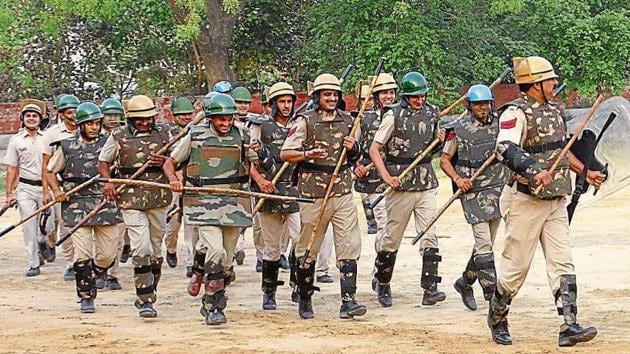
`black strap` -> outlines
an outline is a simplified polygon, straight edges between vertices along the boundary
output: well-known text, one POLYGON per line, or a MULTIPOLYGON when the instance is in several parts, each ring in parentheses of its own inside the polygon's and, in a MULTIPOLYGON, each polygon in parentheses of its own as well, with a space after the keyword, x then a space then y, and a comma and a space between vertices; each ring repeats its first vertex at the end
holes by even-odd
POLYGON ((457 160, 454 165, 465 167, 472 168, 476 169, 482 166, 485 161, 477 160, 467 160, 457 159, 457 160))
POLYGON ((567 143, 567 140, 563 139, 550 143, 544 143, 535 145, 525 146, 523 148, 526 152, 531 153, 542 153, 547 151, 561 149, 565 147, 567 143))
MULTIPOLYGON (((415 161, 416 157, 400 157, 387 155, 386 158, 386 164, 391 165, 409 165, 415 161)), ((430 163, 432 161, 432 157, 430 155, 426 155, 420 162, 420 164, 430 163)))
POLYGON ((426 254, 424 255, 423 256, 423 261, 426 260, 426 261, 435 262, 440 262, 442 261, 442 257, 441 255, 431 254, 426 254))
MULTIPOLYGON (((130 176, 140 169, 140 167, 118 167, 117 169, 120 175, 123 175, 130 176)), ((144 173, 159 173, 163 172, 161 167, 151 166, 144 170, 144 173)))
MULTIPOLYGON (((302 170, 308 172, 321 172, 330 174, 334 173, 335 167, 336 166, 330 165, 325 165, 317 164, 306 162, 302 162, 299 164, 300 170, 302 170)), ((341 166, 340 172, 348 169, 352 166, 349 166, 351 165, 346 163, 341 166)))
POLYGON ((134 274, 138 275, 139 274, 144 274, 151 273, 151 266, 149 265, 143 265, 145 266, 135 267, 134 268, 134 274))
POLYGON ((248 175, 244 175, 242 176, 237 176, 222 178, 215 178, 197 177, 187 176, 186 179, 187 181, 197 187, 201 187, 209 185, 231 184, 235 184, 235 183, 239 184, 246 183, 250 180, 248 175))
POLYGON ((154 292, 154 285, 149 285, 151 286, 140 288, 136 288, 136 294, 139 295, 146 295, 153 294, 154 292))
POLYGON ((21 177, 19 177, 19 182, 20 182, 31 185, 36 186, 42 186, 42 181, 40 180, 32 180, 21 177))

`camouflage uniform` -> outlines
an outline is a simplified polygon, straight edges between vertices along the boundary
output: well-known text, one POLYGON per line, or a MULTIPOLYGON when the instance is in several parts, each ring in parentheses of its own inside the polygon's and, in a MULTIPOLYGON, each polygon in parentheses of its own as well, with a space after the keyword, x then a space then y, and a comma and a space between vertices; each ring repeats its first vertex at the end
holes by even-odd
MULTIPOLYGON (((278 273, 280 265, 280 257, 286 249, 286 243, 289 237, 295 244, 299 235, 300 223, 299 206, 297 202, 290 202, 266 200, 259 211, 258 216, 263 237, 262 290, 266 295, 275 298, 276 289, 278 284, 278 273)), ((286 127, 274 120, 265 122, 261 125, 252 128, 252 135, 259 135, 262 147, 258 154, 260 162, 256 168, 266 180, 271 181, 283 164, 280 158, 280 151, 289 131, 293 125, 293 121, 288 120, 286 127)), ((298 192, 291 180, 295 166, 290 164, 275 186, 278 195, 297 196, 298 192)), ((295 272, 294 264, 290 272, 295 272)))
MULTIPOLYGON (((376 272, 375 279, 378 283, 388 285, 392 277, 397 252, 407 225, 412 214, 414 215, 416 230, 420 231, 433 217, 435 210, 438 181, 431 163, 431 153, 408 174, 401 182, 401 186, 385 197, 388 219, 385 235, 375 261, 376 272)), ((385 165, 391 176, 398 176, 437 136, 438 112, 436 107, 426 103, 418 111, 413 111, 402 101, 401 103, 385 108, 381 125, 375 136, 374 141, 382 144, 385 154, 385 165)), ((423 259, 421 285, 425 291, 437 292, 437 284, 442 280, 438 275, 438 264, 441 260, 435 228, 433 226, 420 241, 420 252, 423 259)))
MULTIPOLYGON (((374 139, 374 136, 381 123, 381 110, 376 111, 370 111, 366 112, 361 122, 361 133, 359 141, 361 146, 361 158, 358 162, 365 167, 372 162, 369 156, 369 149, 374 139)), ((354 184, 355 191, 367 194, 367 200, 362 204, 370 204, 380 197, 386 186, 380 177, 376 168, 372 167, 369 171, 367 176, 357 179, 354 184)), ((387 222, 387 212, 384 203, 380 203, 372 208, 365 208, 366 214, 371 212, 375 221, 377 226, 377 230, 375 238, 375 249, 378 251, 384 235, 387 222)))
MULTIPOLYGON (((505 164, 516 173, 516 181, 509 192, 511 196, 510 207, 506 217, 506 238, 498 274, 497 291, 491 302, 491 315, 488 322, 493 327, 505 320, 509 309, 508 305, 523 284, 531 264, 539 240, 546 258, 548 281, 562 314, 562 306, 561 299, 569 289, 576 288, 574 266, 572 261, 568 219, 565 203, 566 195, 571 194, 571 182, 569 178, 569 164, 567 156, 563 157, 551 184, 543 188, 537 196, 531 195, 536 186, 533 177, 542 170, 549 170, 565 143, 567 131, 564 119, 558 106, 553 103, 541 104, 525 93, 521 93, 518 99, 509 103, 507 108, 500 117, 500 130, 497 140, 497 150, 505 164)), ((570 307, 575 306, 575 299, 568 302, 570 307)), ((572 315, 567 312, 564 317, 572 315)))
MULTIPOLYGON (((300 163, 297 168, 297 187, 303 197, 317 198, 315 204, 300 204, 300 213, 302 227, 295 251, 299 262, 301 262, 322 206, 327 187, 339 155, 343 148, 343 139, 351 133, 352 117, 345 112, 338 110, 332 115, 325 115, 321 110, 307 112, 299 116, 291 129, 281 150, 295 150, 304 151, 319 147, 327 151, 328 157, 320 159, 312 159, 300 163)), ((360 153, 357 145, 349 154, 339 174, 339 181, 335 184, 319 225, 309 257, 304 262, 304 267, 298 268, 297 281, 301 301, 309 301, 313 293, 317 288, 313 286, 315 269, 315 260, 329 224, 333 224, 334 241, 338 267, 341 273, 340 279, 342 302, 355 302, 357 267, 356 261, 360 256, 361 242, 357 211, 352 199, 352 177, 350 167, 359 157, 360 153)))
MULTIPOLYGON (((205 258, 204 269, 193 269, 193 272, 206 272, 205 293, 203 297, 201 311, 204 316, 217 310, 222 312, 226 305, 225 286, 230 277, 232 260, 240 228, 251 226, 251 203, 250 198, 186 192, 183 196, 183 215, 185 224, 198 227, 199 233, 196 258, 205 258)), ((256 159, 256 155, 244 146, 250 142, 247 132, 233 126, 227 135, 218 135, 211 123, 192 127, 188 135, 183 138, 170 155, 176 163, 185 163, 185 186, 212 186, 242 190, 249 190, 249 161, 256 159)))
MULTIPOLYGON (((466 220, 472 227, 475 242, 472 253, 465 270, 461 278, 462 286, 469 288, 478 278, 486 300, 490 299, 495 290, 496 278, 493 251, 493 245, 501 217, 501 212, 499 206, 499 198, 503 187, 508 177, 508 170, 496 160, 474 182, 472 188, 462 195, 460 199, 466 220)), ((451 160, 459 178, 471 178, 476 171, 494 152, 499 129, 498 122, 498 117, 492 114, 488 117, 489 121, 485 123, 481 122, 470 115, 454 123, 453 130, 448 135, 443 151, 447 154, 455 157, 451 160)))
MULTIPOLYGON (((105 275, 107 271, 113 264, 117 254, 120 236, 118 224, 122 222, 120 211, 113 205, 109 205, 87 221, 82 227, 78 228, 72 238, 72 242, 74 246, 74 269, 76 273, 76 285, 79 298, 96 298, 96 291, 94 277, 105 275)), ((98 155, 107 138, 103 136, 92 142, 86 142, 80 134, 76 136, 62 141, 50 160, 47 169, 54 173, 60 173, 63 184, 63 190, 69 190, 97 175, 98 155)), ((63 220, 65 226, 72 227, 82 220, 89 212, 97 207, 103 199, 102 184, 95 183, 81 189, 78 193, 71 195, 67 201, 62 202, 63 220)))
MULTIPOLYGON (((134 271, 134 277, 137 297, 136 306, 140 309, 146 302, 153 303, 157 300, 156 291, 161 274, 161 266, 163 261, 161 245, 165 233, 167 208, 172 201, 172 192, 167 189, 140 187, 128 187, 118 194, 117 205, 122 211, 123 219, 127 228, 131 242, 134 271)), ((127 178, 137 171, 147 161, 149 154, 155 152, 168 143, 171 137, 167 128, 159 125, 152 128, 149 132, 143 133, 138 132, 131 124, 113 131, 106 142, 99 156, 99 160, 109 163, 117 162, 120 178, 127 178)), ((163 183, 167 182, 160 167, 150 167, 137 179, 163 183)))

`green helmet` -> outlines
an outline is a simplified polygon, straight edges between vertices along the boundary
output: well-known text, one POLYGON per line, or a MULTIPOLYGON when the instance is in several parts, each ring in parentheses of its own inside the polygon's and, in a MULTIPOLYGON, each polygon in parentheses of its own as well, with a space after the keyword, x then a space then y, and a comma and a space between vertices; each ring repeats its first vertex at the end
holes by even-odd
POLYGON ((429 89, 427 81, 423 75, 417 72, 412 71, 404 75, 401 81, 400 96, 412 96, 423 95, 427 93, 429 89))
POLYGON ((58 99, 56 110, 59 112, 69 108, 73 108, 75 109, 79 106, 80 102, 78 98, 76 96, 72 95, 61 95, 58 99))
POLYGON ((121 103, 118 99, 112 98, 108 98, 102 102, 100 107, 103 114, 118 114, 122 116, 124 116, 124 111, 123 107, 121 103))
POLYGON ((193 103, 187 98, 185 97, 178 97, 172 101, 171 106, 171 110, 174 115, 180 114, 184 114, 193 113, 194 111, 193 103))
POLYGON ((93 102, 87 101, 89 102, 84 102, 78 105, 77 109, 76 118, 76 124, 79 125, 89 121, 97 120, 101 120, 103 118, 103 114, 100 108, 93 102))
POLYGON ((211 117, 217 115, 228 115, 237 114, 236 105, 234 99, 230 95, 219 93, 217 93, 211 97, 213 98, 203 100, 203 109, 205 117, 211 117))
POLYGON ((249 91, 246 87, 239 86, 239 87, 234 88, 231 93, 232 97, 235 101, 242 102, 250 102, 252 101, 252 97, 250 92, 249 91))

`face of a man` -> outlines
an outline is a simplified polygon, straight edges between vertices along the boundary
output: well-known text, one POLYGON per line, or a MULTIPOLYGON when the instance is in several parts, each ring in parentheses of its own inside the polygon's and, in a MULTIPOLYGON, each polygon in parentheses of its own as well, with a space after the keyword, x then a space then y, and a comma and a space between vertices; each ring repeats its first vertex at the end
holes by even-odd
POLYGON ((174 118, 176 122, 180 127, 184 127, 188 125, 192 120, 193 116, 193 113, 186 113, 184 114, 178 114, 174 116, 174 118))
POLYGON ((110 130, 120 126, 120 124, 121 116, 117 114, 104 114, 103 121, 102 119, 102 124, 104 128, 110 130))
POLYGON ((491 101, 480 101, 476 102, 470 102, 469 105, 471 111, 474 118, 479 121, 484 123, 487 122, 491 109, 491 101))
POLYGON ((548 100, 552 100, 554 97, 554 91, 556 88, 558 84, 558 79, 556 78, 546 80, 542 81, 542 89, 544 97, 548 100))
POLYGON ((319 100, 319 105, 322 110, 330 112, 335 110, 339 101, 339 92, 335 90, 330 90, 326 89, 320 91, 319 100))
POLYGON ((236 108, 239 116, 245 116, 248 114, 250 106, 250 102, 238 101, 236 101, 236 108))
POLYGON ((379 91, 377 96, 380 104, 382 107, 384 106, 393 104, 395 100, 396 95, 395 94, 395 90, 393 89, 389 89, 387 90, 379 91))
POLYGON ((101 128, 101 121, 99 120, 94 120, 83 123, 81 127, 81 133, 83 137, 85 139, 90 141, 98 138, 101 128))
POLYGON ((234 115, 216 115, 211 117, 211 122, 216 132, 220 135, 224 135, 228 134, 233 124, 234 119, 234 115))
POLYGON ((141 118, 134 118, 133 124, 134 124, 136 130, 141 133, 145 133, 150 131, 153 124, 153 121, 154 117, 143 117, 141 118))
POLYGON ((263 105, 263 112, 268 115, 270 115, 272 111, 272 108, 270 104, 266 103, 264 104, 263 105))
POLYGON ((293 101, 293 96, 289 95, 283 95, 276 98, 275 99, 276 104, 278 112, 276 113, 279 115, 283 118, 290 118, 291 112, 293 109, 294 102, 293 101))
POLYGON ((25 128, 32 131, 35 130, 39 129, 39 128, 41 121, 41 116, 36 112, 31 111, 27 111, 23 113, 23 120, 25 128))
POLYGON ((77 129, 76 120, 75 122, 76 114, 76 110, 73 108, 67 108, 60 112, 60 116, 61 118, 69 129, 73 131, 77 129))
POLYGON ((426 94, 423 95, 407 96, 407 100, 410 106, 413 110, 417 110, 421 109, 424 105, 426 101, 426 94))

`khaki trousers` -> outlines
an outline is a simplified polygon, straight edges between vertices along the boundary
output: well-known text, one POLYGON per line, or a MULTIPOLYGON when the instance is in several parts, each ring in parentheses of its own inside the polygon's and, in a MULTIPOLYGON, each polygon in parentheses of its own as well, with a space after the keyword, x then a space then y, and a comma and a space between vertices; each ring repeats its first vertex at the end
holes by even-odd
MULTIPOLYGON (((262 260, 263 254, 263 241, 262 232, 259 220, 258 213, 253 216, 252 223, 253 240, 256 251, 256 256, 258 260, 262 260)), ((246 228, 243 228, 236 245, 235 252, 244 251, 245 247, 245 232, 246 228)))
POLYGON ((257 215, 259 220, 263 242, 263 250, 262 259, 269 261, 277 261, 286 249, 285 240, 290 238, 295 243, 299 237, 300 229, 300 216, 299 212, 291 213, 282 213, 260 212, 257 215))
MULTIPOLYGON (((164 242, 168 253, 177 253, 177 247, 178 235, 181 225, 182 215, 181 212, 172 217, 168 223, 166 229, 165 237, 164 242)), ((173 193, 173 200, 169 209, 170 210, 174 205, 177 206, 179 205, 180 193, 173 193)))
MULTIPOLYGON (((66 268, 72 268, 74 261, 74 253, 73 242, 66 241, 61 244, 61 251, 63 259, 64 259, 66 268)), ((61 203, 57 203, 54 205, 55 211, 55 216, 58 227, 57 231, 59 236, 59 237, 63 234, 69 229, 64 226, 62 215, 61 203)))
POLYGON ((120 260, 125 242, 125 238, 127 237, 127 232, 126 227, 124 223, 120 223, 118 226, 119 237, 117 241, 118 242, 117 247, 117 256, 115 259, 114 264, 108 271, 109 275, 113 278, 118 278, 119 275, 118 272, 120 264, 120 260))
POLYGON ((210 226, 207 225, 198 227, 199 233, 199 241, 197 244, 197 250, 206 254, 205 263, 212 262, 223 266, 226 270, 231 267, 236 245, 240 230, 240 227, 224 226, 210 226))
POLYGON ((102 268, 107 268, 112 265, 117 257, 120 237, 120 231, 118 223, 113 225, 95 226, 86 226, 78 228, 76 232, 71 236, 74 249, 75 262, 93 259, 95 264, 102 268))
POLYGON ((492 253, 493 251, 493 246, 496 236, 497 231, 500 224, 500 218, 499 218, 471 225, 472 227, 474 239, 475 243, 473 249, 473 254, 478 255, 492 253))
MULTIPOLYGON (((361 241, 357 210, 352 200, 352 193, 341 196, 330 197, 326 206, 309 255, 309 260, 315 260, 318 253, 328 225, 332 223, 333 228, 335 251, 338 260, 356 260, 360 257, 361 245, 361 241)), ((296 249, 296 256, 301 258, 306 249, 320 211, 322 208, 324 198, 318 198, 314 204, 300 203, 300 215, 302 222, 300 234, 296 249)))
POLYGON ((540 242, 546 262, 548 281, 553 293, 558 289, 561 275, 574 274, 574 266, 572 261, 568 219, 564 197, 551 200, 543 200, 520 192, 512 193, 510 208, 507 215, 506 228, 506 237, 498 274, 498 283, 503 294, 511 297, 515 296, 524 282, 532 262, 538 242, 540 242))
MULTIPOLYGON (((382 201, 372 209, 377 225, 377 231, 375 235, 375 250, 377 251, 382 248, 383 239, 386 233, 386 227, 388 218, 387 215, 386 203, 382 201)), ((383 194, 372 193, 367 195, 369 202, 372 203, 383 194)))
POLYGON ((184 224, 184 239, 186 247, 187 252, 186 259, 186 266, 193 266, 193 261, 195 250, 195 246, 199 240, 199 231, 197 226, 193 226, 184 224))
POLYGON ((166 219, 167 207, 163 207, 144 210, 123 209, 122 214, 128 233, 130 240, 130 244, 132 251, 132 256, 137 256, 142 257, 147 256, 162 257, 162 240, 164 236, 166 227, 166 219))
MULTIPOLYGON (((42 186, 34 186, 20 182, 17 186, 16 191, 16 200, 21 219, 30 215, 43 205, 42 196, 42 186)), ((29 266, 34 268, 39 267, 38 246, 38 242, 41 236, 39 228, 38 217, 33 217, 22 225, 23 236, 25 251, 29 264, 29 266)))
MULTIPOLYGON (((385 197, 385 202, 388 219, 385 234, 382 239, 380 251, 394 252, 399 249, 406 228, 413 213, 415 224, 416 232, 420 232, 429 222, 435 214, 437 189, 432 189, 425 191, 394 191, 385 197)), ((438 242, 434 225, 425 234, 420 241, 419 246, 421 254, 425 248, 431 247, 438 248, 438 242)))
POLYGON ((330 265, 331 261, 334 265, 335 261, 333 258, 334 244, 334 235, 333 230, 330 223, 326 229, 326 232, 323 240, 320 244, 319 251, 317 255, 316 266, 315 270, 316 272, 316 276, 329 275, 330 265))

